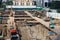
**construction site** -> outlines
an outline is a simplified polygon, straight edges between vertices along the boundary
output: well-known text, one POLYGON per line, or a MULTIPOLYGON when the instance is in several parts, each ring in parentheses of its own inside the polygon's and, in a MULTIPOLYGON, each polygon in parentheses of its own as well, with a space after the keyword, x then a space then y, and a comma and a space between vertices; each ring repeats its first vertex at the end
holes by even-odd
MULTIPOLYGON (((3 0, 5 1, 1 0, 0 1, 1 5, 0 12, 0 40, 60 40, 60 30, 59 32, 60 28, 60 18, 58 19, 57 17, 55 18, 52 17, 58 16, 54 14, 56 13, 53 13, 53 15, 48 15, 47 17, 47 14, 51 14, 46 12, 48 12, 47 9, 44 8, 45 6, 44 2, 45 3, 44 1, 46 0, 5 0, 7 1, 3 0)), ((48 4, 47 5, 48 7, 48 4)))
POLYGON ((23 10, 19 10, 15 11, 11 10, 6 11, 8 10, 4 11, 5 12, 1 11, 0 14, 0 19, 2 19, 0 24, 1 28, 0 29, 2 32, 3 39, 8 40, 14 40, 12 39, 11 38, 11 32, 13 31, 9 31, 13 29, 15 30, 14 33, 16 31, 18 35, 19 38, 17 39, 13 39, 16 40, 57 40, 57 38, 60 34, 60 30, 59 32, 60 28, 59 26, 60 26, 59 20, 60 21, 59 19, 54 19, 54 17, 52 21, 54 25, 54 27, 52 30, 49 26, 51 25, 49 25, 50 23, 50 18, 46 16, 46 12, 47 11, 43 10, 38 11, 40 10, 25 10, 27 11, 23 10))

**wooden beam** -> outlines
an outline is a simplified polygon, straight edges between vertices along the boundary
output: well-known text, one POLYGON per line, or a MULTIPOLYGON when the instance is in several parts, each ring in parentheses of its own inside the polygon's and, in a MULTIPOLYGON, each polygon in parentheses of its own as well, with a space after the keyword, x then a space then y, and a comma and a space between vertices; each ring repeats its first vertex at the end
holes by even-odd
POLYGON ((56 31, 53 30, 49 28, 49 24, 43 20, 39 18, 31 16, 33 15, 27 11, 23 11, 26 13, 28 13, 26 14, 30 16, 38 22, 40 22, 43 26, 44 24, 44 27, 50 31, 55 32, 53 33, 57 34, 56 31))

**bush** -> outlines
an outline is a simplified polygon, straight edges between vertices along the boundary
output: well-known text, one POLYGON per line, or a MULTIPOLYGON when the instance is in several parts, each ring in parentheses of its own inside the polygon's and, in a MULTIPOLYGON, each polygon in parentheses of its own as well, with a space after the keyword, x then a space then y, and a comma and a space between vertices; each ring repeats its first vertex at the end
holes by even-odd
POLYGON ((3 2, 2 5, 3 8, 6 8, 6 2, 3 2))
POLYGON ((5 2, 8 4, 6 5, 13 5, 13 3, 14 2, 10 1, 5 2))
POLYGON ((50 3, 50 8, 53 9, 60 9, 60 1, 54 1, 50 3))
POLYGON ((57 12, 60 13, 60 9, 58 9, 57 12))
POLYGON ((48 12, 53 12, 50 10, 48 10, 48 12))

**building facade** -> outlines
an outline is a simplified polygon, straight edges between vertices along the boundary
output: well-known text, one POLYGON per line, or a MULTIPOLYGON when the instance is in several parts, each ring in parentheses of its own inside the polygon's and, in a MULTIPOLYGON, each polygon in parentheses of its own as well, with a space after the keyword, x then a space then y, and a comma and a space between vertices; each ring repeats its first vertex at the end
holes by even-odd
POLYGON ((31 0, 19 0, 19 1, 17 0, 13 0, 13 5, 25 6, 32 6, 33 5, 33 1, 31 0))
POLYGON ((36 2, 36 6, 40 7, 41 5, 42 7, 42 0, 34 0, 32 1, 36 2))
POLYGON ((36 6, 40 7, 44 5, 44 0, 2 0, 6 2, 7 1, 13 1, 13 5, 24 6, 36 6))
MULTIPOLYGON (((13 0, 13 5, 17 5, 24 6, 34 6, 34 5, 39 7, 42 6, 42 0, 18 0, 20 1, 16 0, 13 0)), ((44 4, 44 0, 43 0, 43 4, 44 4)))

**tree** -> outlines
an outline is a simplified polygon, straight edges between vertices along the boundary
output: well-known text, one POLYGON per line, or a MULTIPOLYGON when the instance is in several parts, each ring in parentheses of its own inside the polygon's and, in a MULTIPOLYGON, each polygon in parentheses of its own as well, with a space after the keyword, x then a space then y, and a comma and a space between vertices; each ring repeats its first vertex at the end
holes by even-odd
POLYGON ((60 9, 58 9, 57 12, 60 13, 60 9))
POLYGON ((5 12, 6 6, 6 2, 3 2, 2 4, 2 8, 5 8, 3 9, 5 12))
POLYGON ((55 1, 51 2, 50 8, 53 9, 60 9, 60 1, 55 1))
POLYGON ((0 0, 0 7, 2 7, 2 0, 0 0))
POLYGON ((10 1, 5 2, 8 4, 6 5, 13 5, 13 3, 14 2, 10 1))
POLYGON ((37 5, 35 0, 34 2, 33 0, 35 6, 36 5, 37 5))
POLYGON ((6 2, 3 2, 2 5, 3 8, 6 8, 6 2))

